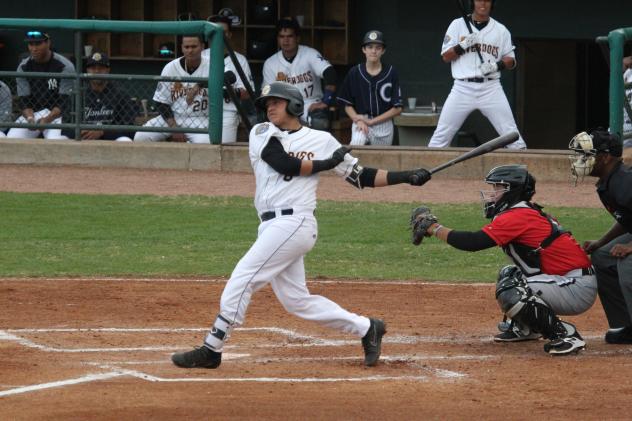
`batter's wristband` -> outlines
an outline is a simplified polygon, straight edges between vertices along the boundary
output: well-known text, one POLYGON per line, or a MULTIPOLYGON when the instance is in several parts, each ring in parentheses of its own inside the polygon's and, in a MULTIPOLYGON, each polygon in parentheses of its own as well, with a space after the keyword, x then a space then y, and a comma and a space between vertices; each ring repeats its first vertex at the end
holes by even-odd
POLYGON ((498 72, 506 68, 506 65, 504 61, 502 60, 500 60, 496 62, 498 72))
POLYGON ((458 43, 454 48, 455 53, 460 56, 464 54, 466 52, 458 43))

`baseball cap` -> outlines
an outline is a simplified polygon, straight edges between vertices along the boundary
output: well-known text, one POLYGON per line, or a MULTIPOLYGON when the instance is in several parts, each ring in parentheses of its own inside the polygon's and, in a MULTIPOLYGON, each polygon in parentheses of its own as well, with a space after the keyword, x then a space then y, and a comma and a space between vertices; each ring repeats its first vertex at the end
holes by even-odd
POLYGON ((104 53, 100 52, 95 52, 90 56, 89 56, 86 63, 86 67, 94 66, 95 65, 99 65, 107 67, 110 67, 110 64, 108 56, 104 53))
POLYGON ((619 138, 616 134, 612 134, 605 130, 597 129, 590 132, 592 139, 593 147, 596 152, 604 152, 616 157, 622 157, 622 144, 619 138))
POLYGON ((386 46, 382 32, 381 32, 377 30, 372 30, 370 31, 369 31, 365 34, 362 42, 362 46, 372 43, 380 44, 386 46))
POLYGON ((213 23, 223 23, 227 25, 229 29, 233 26, 233 22, 231 18, 227 16, 217 15, 213 15, 208 17, 207 21, 213 23))
POLYGON ((24 41, 27 42, 38 42, 45 41, 49 39, 50 39, 49 35, 45 32, 38 30, 30 30, 25 33, 25 36, 24 41))
POLYGON ((300 25, 297 20, 293 17, 284 17, 286 18, 282 18, 278 21, 276 26, 277 32, 279 32, 283 29, 287 28, 292 29, 294 30, 296 34, 298 34, 300 30, 300 25))

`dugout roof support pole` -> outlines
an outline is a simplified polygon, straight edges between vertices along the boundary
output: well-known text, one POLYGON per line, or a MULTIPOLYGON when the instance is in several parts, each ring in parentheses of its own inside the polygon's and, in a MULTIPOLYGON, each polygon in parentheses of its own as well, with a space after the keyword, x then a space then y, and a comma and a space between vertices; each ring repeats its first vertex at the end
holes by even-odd
POLYGON ((210 109, 209 116, 209 133, 212 144, 221 144, 222 124, 223 96, 222 92, 224 71, 223 64, 223 54, 224 50, 223 31, 221 26, 205 21, 165 22, 93 20, 49 19, 34 19, 0 18, 0 28, 48 29, 102 32, 153 33, 183 35, 198 34, 203 35, 204 39, 210 40, 211 52, 208 81, 208 96, 210 109), (222 65, 212 65, 218 62, 222 65))

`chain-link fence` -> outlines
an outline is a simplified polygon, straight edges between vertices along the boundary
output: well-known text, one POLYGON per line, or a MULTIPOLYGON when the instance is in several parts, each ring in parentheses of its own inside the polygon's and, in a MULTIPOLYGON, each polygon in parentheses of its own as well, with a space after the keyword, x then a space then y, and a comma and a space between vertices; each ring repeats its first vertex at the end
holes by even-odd
POLYGON ((94 140, 174 141, 196 143, 219 143, 222 129, 223 35, 220 29, 206 22, 120 22, 60 20, 0 19, 1 26, 12 27, 66 28, 75 32, 74 59, 52 51, 48 34, 42 29, 27 31, 25 40, 29 53, 15 71, 0 72, 0 129, 12 138, 32 138, 94 140), (199 39, 198 55, 166 61, 162 75, 120 74, 111 65, 108 55, 102 51, 91 51, 84 58, 84 36, 80 30, 123 32, 151 32, 199 39), (209 39, 215 47, 210 61, 217 64, 215 73, 208 61, 200 58, 205 39, 209 39))

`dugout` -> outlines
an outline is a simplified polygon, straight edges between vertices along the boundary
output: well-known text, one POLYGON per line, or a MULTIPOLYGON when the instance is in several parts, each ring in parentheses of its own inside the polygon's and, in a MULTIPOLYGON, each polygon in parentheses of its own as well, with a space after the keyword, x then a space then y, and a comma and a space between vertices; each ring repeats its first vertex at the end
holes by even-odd
MULTIPOLYGON (((608 67, 594 39, 616 28, 632 27, 632 1, 614 0, 597 5, 587 0, 547 2, 541 0, 526 2, 497 0, 493 16, 509 28, 517 49, 518 69, 503 74, 503 85, 519 126, 530 148, 565 149, 572 134, 589 127, 608 125, 608 67)), ((428 105, 433 101, 441 105, 447 96, 452 84, 449 66, 441 61, 439 53, 444 33, 450 21, 459 15, 453 2, 422 2, 411 0, 397 0, 387 4, 373 0, 349 0, 349 63, 335 65, 341 80, 350 65, 359 59, 361 36, 367 29, 380 28, 388 39, 388 48, 385 60, 395 65, 399 71, 404 98, 416 97, 419 105, 428 105)), ((26 0, 5 4, 3 17, 72 19, 77 16, 77 0, 60 0, 53 3, 26 0)), ((4 43, 0 70, 16 70, 19 55, 25 52, 21 31, 2 29, 0 35, 4 43)), ((165 61, 129 59, 115 62, 117 73, 159 74, 165 61)), ((466 121, 464 130, 476 133, 480 140, 495 136, 492 127, 480 114, 474 113, 466 121)), ((71 31, 50 31, 59 52, 72 52, 73 37, 71 31)), ((271 0, 230 0, 217 4, 266 3, 271 0)), ((192 9, 202 2, 190 1, 176 1, 181 9, 192 9)), ((260 81, 261 64, 254 64, 252 68, 256 81, 260 81)), ((334 5, 337 0, 313 0, 334 5)), ((167 2, 147 2, 158 5, 167 2)), ((624 52, 630 54, 629 46, 624 52)))

